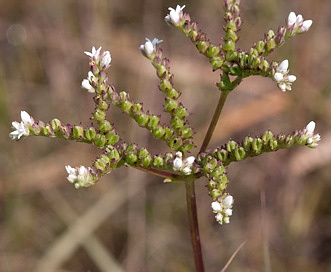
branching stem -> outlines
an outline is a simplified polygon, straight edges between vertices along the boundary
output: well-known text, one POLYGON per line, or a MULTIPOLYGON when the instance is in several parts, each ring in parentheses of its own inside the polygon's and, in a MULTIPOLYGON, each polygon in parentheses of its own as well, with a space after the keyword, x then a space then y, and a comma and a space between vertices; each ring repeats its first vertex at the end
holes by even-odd
MULTIPOLYGON (((204 267, 202 255, 201 243, 199 231, 198 218, 196 202, 195 185, 194 181, 185 181, 186 194, 186 198, 188 215, 190 228, 191 240, 194 253, 195 265, 197 272, 204 272, 204 267)), ((216 108, 211 122, 205 137, 202 145, 200 149, 200 153, 205 151, 210 141, 223 108, 226 99, 229 92, 222 91, 218 104, 216 108)))

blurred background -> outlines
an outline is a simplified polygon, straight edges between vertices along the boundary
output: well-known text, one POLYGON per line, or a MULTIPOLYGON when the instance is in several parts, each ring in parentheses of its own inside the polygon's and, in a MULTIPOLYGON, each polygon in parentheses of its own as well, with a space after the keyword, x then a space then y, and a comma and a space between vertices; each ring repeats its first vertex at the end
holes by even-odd
MULTIPOLYGON (((211 71, 207 59, 197 53, 190 41, 177 30, 166 25, 163 19, 169 6, 186 5, 185 12, 189 13, 213 42, 218 43, 223 31, 223 0, 178 1, 153 0, 93 1, 0 0, 0 261, 0 272, 39 271, 193 271, 194 267, 186 211, 184 184, 163 184, 161 179, 127 168, 118 169, 91 188, 76 190, 66 179, 65 165, 90 165, 100 152, 92 146, 55 139, 32 137, 16 142, 10 140, 11 122, 20 119, 20 111, 25 110, 37 120, 48 121, 55 117, 66 123, 90 125, 89 117, 95 106, 90 95, 80 87, 82 79, 88 77, 88 57, 82 53, 100 46, 112 53, 112 64, 108 76, 118 91, 127 90, 133 100, 144 102, 144 108, 161 115, 164 98, 158 90, 154 68, 141 54, 138 48, 145 41, 145 37, 162 39, 164 54, 171 59, 171 70, 175 75, 175 87, 182 92, 181 100, 191 113, 189 119, 195 131, 196 145, 201 144, 219 95, 214 83, 218 81, 218 74, 211 71)), ((256 77, 245 79, 238 89, 230 95, 210 146, 215 148, 231 138, 239 141, 247 135, 258 135, 269 128, 275 133, 288 133, 306 126, 313 119, 323 140, 317 149, 297 148, 271 153, 230 165, 227 172, 231 182, 228 189, 235 199, 234 212, 230 224, 220 226, 214 220, 206 187, 207 179, 199 179, 196 184, 200 228, 206 271, 220 271, 237 248, 246 242, 226 271, 331 271, 331 166, 331 103, 330 52, 331 7, 327 0, 245 0, 241 5, 243 23, 239 44, 243 49, 247 49, 270 29, 277 30, 278 25, 283 25, 290 11, 303 14, 304 18, 314 20, 313 25, 308 33, 296 37, 271 55, 270 59, 278 61, 289 59, 291 74, 298 76, 291 92, 282 93, 271 79, 256 77)), ((117 109, 111 109, 109 116, 124 140, 149 147, 152 152, 161 153, 168 151, 165 145, 158 143, 117 109)))

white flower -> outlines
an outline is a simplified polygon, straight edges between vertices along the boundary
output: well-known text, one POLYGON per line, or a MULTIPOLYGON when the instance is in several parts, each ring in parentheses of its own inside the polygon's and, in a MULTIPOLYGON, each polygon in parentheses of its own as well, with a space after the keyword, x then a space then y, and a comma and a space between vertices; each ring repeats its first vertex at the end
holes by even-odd
POLYGON ((181 6, 177 5, 176 8, 177 9, 174 9, 170 7, 168 8, 170 11, 170 12, 165 18, 166 22, 172 23, 173 25, 178 26, 180 23, 182 19, 183 15, 183 11, 182 11, 185 7, 185 5, 181 6))
POLYGON ((309 147, 314 148, 318 146, 318 143, 321 139, 320 135, 317 133, 318 134, 314 134, 315 127, 315 123, 316 122, 312 121, 305 127, 304 131, 307 137, 307 143, 309 147))
POLYGON ((302 33, 308 31, 310 28, 313 22, 312 20, 304 20, 301 14, 297 15, 293 12, 290 12, 290 13, 287 20, 287 25, 288 29, 292 32, 302 33))
POLYGON ((156 52, 156 46, 163 41, 161 40, 157 40, 159 39, 155 38, 151 41, 150 39, 146 38, 146 42, 144 44, 140 45, 140 50, 148 57, 152 55, 156 52))
POLYGON ((178 151, 176 154, 175 158, 173 161, 173 170, 176 171, 180 171, 185 175, 190 175, 192 172, 192 167, 195 160, 195 157, 193 156, 188 157, 183 160, 182 157, 182 152, 178 151))
POLYGON ((92 50, 91 52, 85 51, 83 52, 88 56, 89 56, 91 60, 98 61, 100 57, 100 55, 101 47, 100 47, 96 50, 94 46, 93 45, 92 50))
POLYGON ((287 74, 289 73, 288 66, 289 68, 289 63, 287 59, 283 61, 278 65, 278 66, 273 77, 275 81, 276 81, 279 88, 284 92, 288 90, 291 90, 291 86, 294 81, 296 80, 296 76, 287 74))
POLYGON ((100 65, 102 69, 106 69, 109 68, 111 61, 111 55, 109 51, 104 51, 102 55, 102 59, 101 60, 100 65))
POLYGON ((65 167, 68 174, 68 176, 67 178, 69 182, 75 184, 75 187, 78 188, 83 187, 87 187, 94 184, 95 183, 95 179, 94 179, 92 174, 91 173, 91 168, 89 167, 81 166, 78 168, 74 168, 68 165, 65 167))
POLYGON ((234 196, 229 195, 227 196, 223 199, 222 204, 227 208, 231 208, 234 200, 233 197, 234 196))
POLYGON ((14 140, 18 140, 23 136, 28 136, 29 134, 29 127, 33 125, 34 123, 34 119, 26 112, 25 111, 21 111, 21 122, 17 122, 17 121, 12 122, 12 126, 15 130, 10 133, 9 136, 11 138, 14 140))
POLYGON ((176 157, 173 162, 173 170, 178 171, 182 169, 183 163, 182 158, 182 154, 179 150, 177 153, 176 151, 176 157))
POLYGON ((89 70, 87 79, 84 79, 81 84, 82 88, 84 88, 90 93, 94 93, 95 91, 94 87, 90 84, 95 80, 95 77, 91 71, 90 72, 89 70))
POLYGON ((222 206, 219 202, 215 201, 211 203, 211 207, 214 213, 217 213, 222 211, 222 206))
POLYGON ((305 129, 306 129, 308 135, 312 135, 314 134, 315 126, 316 125, 314 121, 310 121, 306 127, 305 129))
POLYGON ((216 221, 221 224, 223 223, 223 215, 221 213, 217 213, 215 216, 216 221))

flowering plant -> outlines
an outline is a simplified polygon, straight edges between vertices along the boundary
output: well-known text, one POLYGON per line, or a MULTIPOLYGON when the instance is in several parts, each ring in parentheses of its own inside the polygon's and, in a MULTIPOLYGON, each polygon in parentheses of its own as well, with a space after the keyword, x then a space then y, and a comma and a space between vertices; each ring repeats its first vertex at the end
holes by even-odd
POLYGON ((105 71, 111 67, 111 55, 109 51, 102 51, 93 47, 91 52, 84 52, 89 58, 90 70, 81 84, 82 88, 92 95, 96 107, 92 115, 93 124, 89 127, 64 123, 56 118, 48 122, 36 121, 25 111, 21 111, 21 122, 12 122, 14 130, 9 135, 12 139, 19 140, 30 135, 60 138, 94 145, 102 151, 91 166, 65 167, 68 174, 67 180, 77 188, 93 186, 101 177, 122 166, 129 166, 164 178, 165 182, 185 182, 192 242, 195 254, 196 271, 203 271, 203 265, 196 208, 194 182, 204 175, 209 181, 207 186, 211 201, 211 208, 217 222, 222 225, 229 223, 233 212, 234 197, 227 190, 228 180, 225 168, 231 163, 265 153, 295 146, 317 147, 321 136, 315 133, 315 124, 312 120, 306 127, 288 134, 274 134, 269 130, 256 137, 247 136, 240 142, 231 140, 211 151, 206 151, 228 95, 247 77, 255 75, 271 78, 283 92, 290 91, 297 77, 289 74, 289 63, 286 59, 279 63, 275 61, 269 61, 265 58, 292 37, 308 31, 312 24, 312 20, 304 20, 302 16, 291 12, 286 21, 286 26, 280 26, 276 33, 270 29, 261 41, 256 42, 248 51, 237 48, 238 34, 242 24, 240 15, 239 0, 225 0, 225 34, 220 45, 213 44, 184 10, 185 6, 170 8, 165 20, 168 24, 182 31, 202 54, 209 60, 213 71, 220 73, 220 80, 216 85, 221 95, 203 142, 200 146, 194 140, 192 128, 188 119, 188 111, 180 100, 180 92, 175 89, 174 76, 170 71, 169 60, 163 56, 163 52, 160 46, 161 40, 148 38, 140 47, 141 52, 152 64, 160 81, 159 88, 165 97, 164 110, 170 117, 169 123, 162 124, 159 116, 145 110, 142 103, 133 101, 127 92, 118 92, 110 82, 105 71), (141 147, 133 143, 128 143, 119 136, 114 126, 107 118, 107 110, 112 106, 117 107, 133 119, 140 127, 146 128, 157 139, 166 143, 171 151, 164 154, 153 155, 146 147, 141 147), (199 152, 194 156, 187 156, 194 146, 199 146, 199 152))

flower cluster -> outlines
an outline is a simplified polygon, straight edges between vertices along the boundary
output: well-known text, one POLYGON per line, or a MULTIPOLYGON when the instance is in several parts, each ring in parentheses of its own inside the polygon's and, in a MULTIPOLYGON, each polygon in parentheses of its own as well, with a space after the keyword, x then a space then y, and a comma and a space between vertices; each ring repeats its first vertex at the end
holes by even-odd
POLYGON ((176 151, 176 156, 174 160, 173 161, 173 170, 176 171, 182 172, 185 175, 190 175, 192 172, 192 167, 195 160, 195 157, 193 156, 188 157, 183 160, 182 157, 182 152, 178 151, 177 153, 176 151))
POLYGON ((176 9, 169 7, 170 12, 165 18, 165 20, 166 22, 175 26, 180 26, 183 22, 183 10, 185 7, 185 5, 181 6, 177 5, 176 8, 176 9))
POLYGON ((17 122, 17 121, 12 122, 12 126, 15 130, 10 133, 9 136, 11 138, 14 140, 20 140, 21 137, 30 135, 29 134, 29 129, 34 123, 34 119, 25 111, 21 111, 21 122, 17 122))
POLYGON ((87 79, 83 79, 82 83, 81 84, 82 88, 86 89, 89 93, 95 93, 95 92, 103 81, 106 79, 104 74, 104 70, 108 69, 110 67, 111 63, 111 55, 109 51, 105 51, 101 54, 101 48, 100 46, 97 50, 93 45, 91 52, 85 51, 83 52, 88 56, 89 56, 91 61, 90 63, 91 67, 91 71, 88 72, 88 76, 87 79), (98 80, 101 79, 100 81, 98 80))
POLYGON ((278 66, 274 75, 274 78, 277 83, 278 87, 284 92, 292 89, 291 87, 292 83, 296 80, 296 76, 287 74, 289 73, 288 66, 289 68, 289 63, 287 59, 283 61, 282 61, 279 66, 278 66))
POLYGON ((307 137, 307 145, 312 148, 314 148, 318 146, 318 142, 319 142, 321 138, 319 134, 314 134, 315 127, 315 123, 316 122, 312 121, 305 127, 304 132, 307 137))
MULTIPOLYGON (((314 134, 315 124, 312 120, 305 128, 287 135, 281 134, 275 135, 269 130, 256 137, 246 136, 242 142, 231 140, 210 152, 206 151, 208 140, 202 144, 200 153, 196 156, 183 157, 195 146, 193 138, 194 134, 188 119, 189 113, 185 106, 179 100, 181 93, 175 89, 174 76, 170 71, 170 61, 165 57, 159 44, 163 41, 155 38, 151 40, 146 38, 145 44, 140 45, 141 53, 152 63, 159 81, 159 89, 166 98, 162 108, 170 117, 167 124, 161 124, 161 117, 143 109, 143 103, 136 102, 131 99, 128 92, 117 92, 115 87, 109 84, 105 70, 110 67, 112 58, 110 52, 92 47, 91 52, 84 52, 89 58, 90 70, 86 78, 82 80, 81 86, 94 96, 95 109, 91 116, 92 123, 90 127, 64 123, 56 118, 47 123, 36 121, 25 111, 21 111, 21 122, 11 122, 14 129, 9 135, 11 139, 18 140, 29 135, 53 137, 92 144, 103 151, 89 167, 82 166, 74 168, 68 165, 65 168, 68 174, 67 179, 77 188, 92 186, 103 176, 110 173, 113 169, 126 165, 165 178, 165 181, 188 181, 197 179, 203 176, 209 179, 207 187, 212 201, 211 206, 218 224, 229 223, 232 214, 233 198, 227 191, 229 181, 226 174, 226 168, 230 163, 243 160, 247 158, 297 145, 305 145, 312 148, 316 147, 321 138, 319 134, 314 134), (109 106, 117 107, 135 121, 137 125, 146 129, 157 139, 165 142, 172 151, 162 155, 152 155, 149 150, 134 143, 127 143, 119 137, 112 123, 106 119, 109 106)), ((304 20, 302 16, 291 11, 284 26, 279 27, 277 33, 271 30, 266 33, 263 39, 257 42, 248 50, 237 49, 238 33, 243 25, 240 15, 239 0, 225 0, 225 24, 223 28, 226 34, 222 38, 222 44, 213 44, 188 14, 183 13, 184 6, 177 5, 175 9, 170 7, 165 19, 168 24, 181 30, 191 41, 200 53, 208 59, 213 70, 220 72, 220 82, 215 84, 221 92, 221 99, 225 99, 227 95, 239 85, 244 78, 255 75, 272 78, 283 92, 290 90, 297 77, 289 74, 289 63, 287 59, 279 63, 269 61, 266 57, 275 49, 281 46, 286 40, 309 30, 312 24, 312 20, 304 20)), ((216 114, 211 124, 220 116, 216 114)))
POLYGON ((211 207, 213 211, 216 215, 215 216, 216 221, 220 224, 226 223, 226 224, 230 222, 230 216, 232 216, 232 208, 234 200, 232 196, 230 195, 225 195, 219 200, 215 201, 211 203, 211 207))
POLYGON ((287 20, 287 27, 289 31, 292 35, 295 34, 300 34, 305 32, 309 30, 313 22, 312 20, 304 20, 301 14, 297 15, 293 12, 290 12, 290 13, 287 20))
POLYGON ((70 183, 74 184, 76 188, 87 187, 94 184, 95 183, 95 179, 92 173, 92 168, 88 167, 82 166, 75 168, 72 167, 68 165, 65 167, 68 174, 67 178, 70 183))

